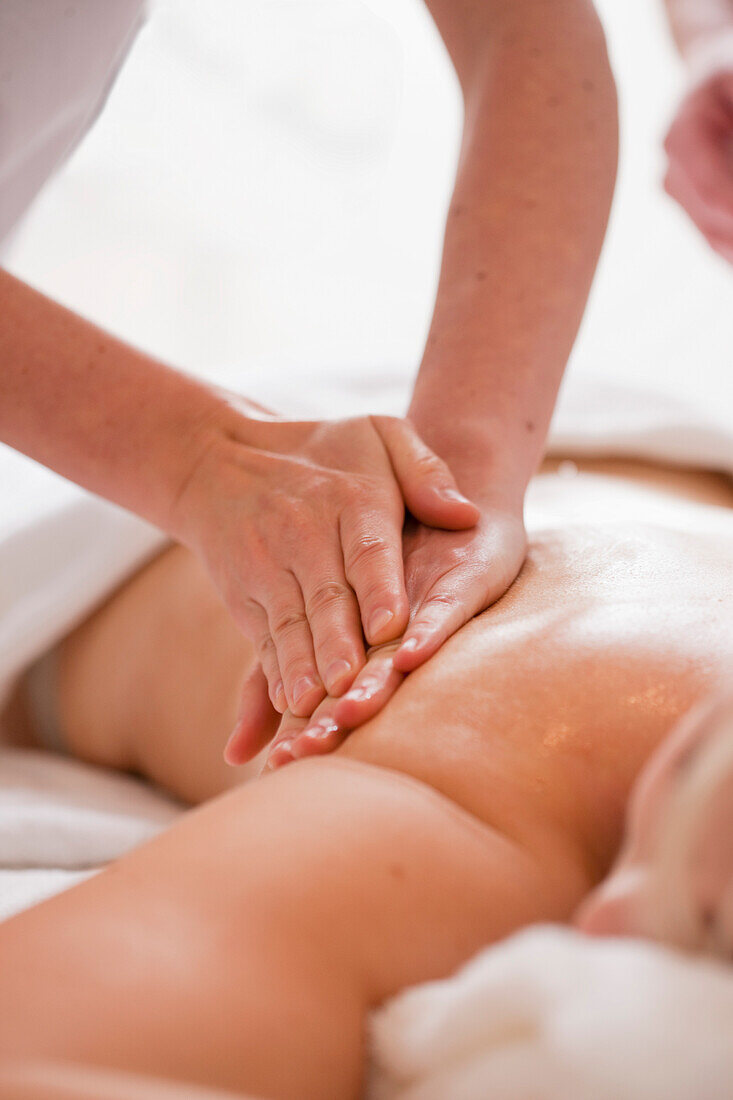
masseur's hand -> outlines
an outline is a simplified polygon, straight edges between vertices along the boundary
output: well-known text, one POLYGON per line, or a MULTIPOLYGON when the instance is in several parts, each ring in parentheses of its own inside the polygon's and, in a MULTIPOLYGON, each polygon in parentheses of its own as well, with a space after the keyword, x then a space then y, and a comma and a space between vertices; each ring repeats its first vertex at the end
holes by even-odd
MULTIPOLYGON (((333 751, 350 732, 376 715, 400 686, 405 674, 425 662, 442 644, 466 622, 500 598, 512 584, 522 565, 526 551, 526 536, 520 511, 484 506, 478 526, 467 532, 438 532, 409 520, 404 537, 405 575, 411 610, 410 623, 401 641, 376 648, 348 692, 340 698, 327 698, 317 709, 309 722, 296 721, 292 715, 284 720, 273 743, 269 759, 274 767, 306 755, 333 751)), ((244 714, 226 754, 231 764, 241 764, 256 754, 268 740, 271 724, 261 722, 262 707, 253 709, 251 718, 244 714)))
POLYGON ((300 422, 251 419, 233 411, 214 432, 178 502, 175 526, 184 532, 184 540, 200 552, 241 629, 255 642, 274 707, 309 716, 326 691, 336 695, 347 688, 364 662, 363 637, 370 645, 385 642, 404 633, 409 611, 402 566, 402 535, 405 507, 424 523, 457 530, 475 526, 479 511, 460 493, 446 465, 427 448, 407 421, 385 417, 368 417, 336 422, 300 422))
POLYGON ((521 509, 509 510, 504 507, 486 505, 481 510, 479 523, 471 531, 437 532, 417 523, 409 523, 404 535, 405 575, 411 611, 410 623, 394 659, 395 667, 404 672, 412 671, 435 653, 446 640, 467 622, 499 599, 516 579, 526 555, 527 541, 521 509))
POLYGON ((712 247, 729 262, 733 263, 733 45, 729 67, 719 69, 694 86, 683 102, 670 129, 665 145, 669 163, 664 188, 681 205, 712 247))

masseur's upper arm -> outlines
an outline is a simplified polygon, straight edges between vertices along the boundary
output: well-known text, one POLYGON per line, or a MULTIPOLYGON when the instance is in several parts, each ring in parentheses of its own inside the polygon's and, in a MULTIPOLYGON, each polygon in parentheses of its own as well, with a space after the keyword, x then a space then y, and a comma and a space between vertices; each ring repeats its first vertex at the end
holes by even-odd
POLYGON ((425 4, 432 16, 454 64, 464 95, 468 94, 474 81, 481 73, 488 48, 501 39, 508 29, 524 24, 550 28, 560 18, 571 16, 575 26, 581 31, 597 37, 600 27, 593 0, 425 0, 425 4))

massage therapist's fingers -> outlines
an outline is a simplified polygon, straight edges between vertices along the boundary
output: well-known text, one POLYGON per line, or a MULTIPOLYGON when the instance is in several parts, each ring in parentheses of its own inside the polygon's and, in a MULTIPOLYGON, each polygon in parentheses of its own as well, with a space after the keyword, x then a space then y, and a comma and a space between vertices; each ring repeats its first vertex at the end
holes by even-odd
POLYGON ((476 593, 464 589, 460 594, 449 587, 443 591, 439 586, 428 596, 418 609, 406 633, 401 646, 395 655, 395 666, 406 673, 420 666, 437 652, 445 641, 470 619, 481 606, 483 593, 480 584, 476 584, 476 593))
POLYGON ((733 264, 733 236, 726 238, 719 237, 714 234, 709 234, 707 237, 708 242, 715 252, 728 262, 733 264))
POLYGON ((422 440, 409 422, 379 415, 372 420, 388 451, 393 470, 408 509, 417 520, 428 525, 453 530, 460 530, 474 526, 479 518, 479 509, 461 493, 449 468, 422 440))
POLYGON ((733 217, 727 227, 721 228, 719 215, 708 207, 683 171, 674 165, 668 171, 664 184, 666 192, 681 205, 696 228, 705 238, 710 247, 724 258, 730 260, 733 249, 733 217))
POLYGON ((357 595, 365 637, 370 645, 380 644, 394 639, 402 633, 408 621, 409 608, 404 582, 402 547, 402 515, 391 515, 376 504, 371 510, 356 506, 344 512, 340 523, 346 578, 357 595))
POLYGON ((398 643, 391 643, 369 655, 367 666, 361 671, 347 694, 339 699, 325 698, 307 722, 285 715, 268 756, 267 770, 274 769, 292 761, 310 756, 326 754, 335 750, 346 738, 350 730, 363 724, 380 711, 402 682, 405 676, 394 669, 390 658, 398 643))
POLYGON ((306 727, 310 719, 298 717, 287 711, 282 717, 279 727, 272 742, 263 771, 268 772, 293 761, 294 758, 291 751, 293 742, 306 727))
POLYGON ((405 678, 393 668, 391 657, 397 643, 392 643, 369 656, 368 664, 361 672, 347 694, 337 700, 328 698, 321 704, 302 731, 292 741, 289 748, 290 755, 295 759, 332 752, 345 740, 351 730, 365 723, 380 711, 405 678))
POLYGON ((684 209, 712 246, 724 254, 730 249, 733 232, 733 72, 721 71, 692 91, 683 102, 667 135, 665 147, 669 162, 669 167, 664 188, 684 209))
POLYGON ((733 243, 733 170, 730 185, 732 203, 730 211, 723 205, 715 204, 706 186, 694 180, 680 164, 672 163, 669 168, 664 183, 666 192, 681 205, 698 230, 702 233, 713 247, 721 240, 727 248, 733 243))
POLYGON ((282 713, 287 709, 287 704, 275 646, 270 630, 268 617, 264 607, 253 599, 248 599, 246 603, 243 624, 245 632, 253 642, 261 668, 267 681, 270 699, 275 709, 282 713))
POLYGON ((224 750, 224 760, 233 767, 243 765, 255 757, 273 737, 280 720, 280 714, 273 708, 268 689, 268 683, 261 666, 257 665, 247 678, 241 691, 239 714, 233 731, 224 750))
POLYGON ((411 672, 433 656, 447 640, 472 618, 502 596, 518 571, 518 567, 509 580, 505 568, 497 569, 493 578, 489 577, 482 571, 478 573, 456 571, 438 581, 419 606, 394 657, 395 667, 403 673, 411 672))
POLYGON ((311 630, 319 674, 330 696, 339 696, 350 686, 355 676, 364 663, 365 657, 359 609, 354 592, 347 582, 341 560, 334 559, 327 570, 312 577, 299 577, 304 595, 306 612, 311 630))
POLYGON ((315 755, 323 755, 333 751, 343 742, 347 735, 347 730, 340 727, 333 714, 337 702, 329 697, 313 714, 306 725, 291 742, 289 751, 292 758, 296 760, 315 755))
POLYGON ((410 672, 425 662, 458 630, 472 618, 502 597, 516 579, 526 555, 527 540, 520 508, 509 510, 486 507, 477 528, 462 532, 435 531, 418 525, 406 531, 406 579, 412 610, 411 621, 393 658, 395 667, 402 672, 410 672))
POLYGON ((324 688, 317 669, 310 626, 306 614, 302 592, 296 578, 290 573, 291 583, 282 585, 267 609, 270 633, 277 652, 277 658, 288 706, 293 713, 304 717, 311 714, 324 695, 324 688))
MULTIPOLYGON (((340 730, 349 730, 357 728, 375 716, 397 690, 404 679, 404 674, 394 667, 393 656, 398 644, 393 644, 370 656, 368 663, 347 693, 336 702, 331 712, 333 718, 340 730)), ((306 730, 300 740, 305 740, 310 730, 306 730)))

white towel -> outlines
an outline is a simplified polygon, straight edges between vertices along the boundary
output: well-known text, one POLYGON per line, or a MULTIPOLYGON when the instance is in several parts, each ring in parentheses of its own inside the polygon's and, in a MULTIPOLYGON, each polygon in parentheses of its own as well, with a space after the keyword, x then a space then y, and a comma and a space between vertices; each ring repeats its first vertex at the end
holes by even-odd
POLYGON ((372 1017, 373 1075, 368 1100, 662 1100, 731 1100, 733 1087, 733 970, 708 961, 689 957, 637 940, 596 939, 557 927, 537 926, 479 954, 452 978, 407 990, 372 1017))

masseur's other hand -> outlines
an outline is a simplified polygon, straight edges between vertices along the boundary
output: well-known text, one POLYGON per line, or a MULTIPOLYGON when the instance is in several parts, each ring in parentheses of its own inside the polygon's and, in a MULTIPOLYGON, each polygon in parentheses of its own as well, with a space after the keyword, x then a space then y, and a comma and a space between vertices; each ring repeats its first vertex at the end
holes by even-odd
POLYGON ((664 188, 684 209, 712 247, 729 262, 733 263, 733 56, 729 69, 718 71, 693 88, 684 100, 671 127, 665 143, 669 163, 664 188))
POLYGON ((405 506, 424 523, 453 529, 475 526, 479 510, 460 494, 446 465, 423 444, 408 421, 386 417, 367 417, 337 422, 301 422, 251 419, 227 408, 179 498, 175 527, 183 532, 183 540, 201 553, 242 631, 254 640, 275 708, 309 716, 327 690, 335 695, 347 688, 364 662, 363 638, 375 645, 400 636, 407 625, 409 610, 402 565, 402 534, 405 506))
MULTIPOLYGON (((274 770, 283 765, 303 757, 331 752, 339 746, 348 734, 350 729, 336 721, 335 712, 342 700, 327 696, 308 719, 301 718, 288 711, 283 715, 278 729, 270 747, 264 771, 274 770)), ((399 640, 371 649, 365 665, 358 675, 352 690, 357 690, 369 698, 369 714, 362 717, 361 722, 377 712, 395 692, 404 679, 405 674, 397 671, 393 664, 393 656, 400 644, 399 640)))
POLYGON ((405 674, 423 664, 459 627, 500 598, 515 580, 526 555, 526 536, 520 512, 490 507, 483 508, 480 521, 474 530, 459 532, 439 532, 410 521, 404 537, 405 574, 411 609, 411 621, 401 641, 377 648, 348 692, 339 699, 325 699, 309 722, 296 722, 292 717, 281 725, 268 757, 274 767, 304 756, 333 751, 349 732, 375 716, 401 684, 405 674))

